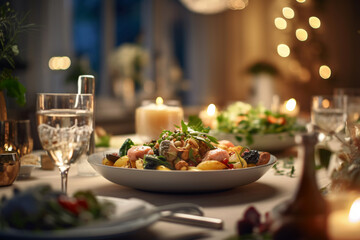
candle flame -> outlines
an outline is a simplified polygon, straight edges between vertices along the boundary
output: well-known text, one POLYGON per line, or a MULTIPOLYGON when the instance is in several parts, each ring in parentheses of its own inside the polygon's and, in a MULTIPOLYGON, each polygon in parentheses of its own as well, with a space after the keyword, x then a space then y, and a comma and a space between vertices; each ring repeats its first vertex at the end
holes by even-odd
POLYGON ((349 222, 360 222, 360 198, 357 198, 352 205, 350 209, 349 216, 348 215, 349 222))
POLYGON ((321 104, 322 104, 322 107, 327 109, 328 108, 330 107, 330 101, 328 99, 324 99, 321 104))
POLYGON ((156 105, 162 105, 163 103, 163 98, 159 97, 157 97, 156 100, 156 105))
POLYGON ((207 109, 207 112, 208 116, 214 116, 216 112, 216 106, 214 104, 210 104, 207 109))
POLYGON ((289 111, 294 111, 296 107, 297 102, 296 101, 294 98, 289 99, 286 103, 286 109, 289 111))

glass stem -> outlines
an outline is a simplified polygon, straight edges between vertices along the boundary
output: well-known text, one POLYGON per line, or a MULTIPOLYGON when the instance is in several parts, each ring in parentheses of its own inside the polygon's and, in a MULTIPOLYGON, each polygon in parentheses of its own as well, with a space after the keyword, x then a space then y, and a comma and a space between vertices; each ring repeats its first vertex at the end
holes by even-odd
POLYGON ((67 195, 67 186, 68 176, 69 166, 64 166, 59 168, 60 169, 61 177, 61 189, 63 193, 67 195))

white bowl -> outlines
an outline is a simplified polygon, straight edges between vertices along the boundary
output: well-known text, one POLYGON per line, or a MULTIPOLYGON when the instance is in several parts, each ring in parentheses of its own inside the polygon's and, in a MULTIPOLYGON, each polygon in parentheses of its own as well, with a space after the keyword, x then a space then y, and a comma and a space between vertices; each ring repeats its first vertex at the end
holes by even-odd
POLYGON ((224 190, 240 186, 249 184, 256 181, 264 175, 273 165, 277 160, 275 156, 271 155, 271 158, 268 164, 241 169, 212 170, 198 171, 175 171, 144 170, 129 168, 123 168, 104 165, 102 164, 102 160, 107 152, 96 153, 89 156, 88 160, 95 170, 108 180, 117 184, 146 191, 167 192, 204 192, 224 190))

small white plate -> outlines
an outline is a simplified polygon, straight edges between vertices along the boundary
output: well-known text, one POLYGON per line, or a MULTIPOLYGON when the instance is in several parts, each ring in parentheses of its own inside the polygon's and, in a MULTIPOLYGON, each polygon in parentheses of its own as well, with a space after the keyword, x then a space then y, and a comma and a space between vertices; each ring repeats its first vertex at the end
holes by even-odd
MULTIPOLYGON (((75 240, 100 239, 122 236, 146 227, 157 221, 160 217, 160 213, 155 211, 150 211, 156 207, 144 201, 144 207, 139 211, 147 212, 151 212, 151 214, 145 214, 141 215, 136 209, 131 210, 137 213, 135 215, 140 217, 134 218, 128 221, 117 222, 117 218, 121 218, 124 211, 129 205, 129 201, 133 201, 130 199, 124 199, 109 197, 97 197, 102 201, 108 201, 116 205, 116 210, 114 214, 108 222, 103 221, 98 224, 96 224, 74 228, 66 230, 47 231, 39 232, 34 232, 12 229, 1 229, 0 234, 0 239, 25 239, 32 240, 39 239, 60 240, 71 239, 75 240)), ((127 212, 129 216, 131 212, 127 212)))
POLYGON ((30 165, 21 165, 20 167, 19 176, 18 174, 18 179, 27 179, 31 177, 31 174, 34 168, 40 168, 40 165, 32 165, 28 164, 30 165))
POLYGON ((88 160, 95 170, 108 180, 117 184, 146 191, 167 192, 206 192, 223 190, 249 184, 256 181, 264 175, 272 166, 277 160, 275 156, 271 155, 271 158, 268 164, 259 166, 240 169, 212 170, 202 171, 169 171, 147 170, 143 170, 128 168, 123 168, 103 165, 102 160, 107 152, 96 153, 89 156, 88 160))

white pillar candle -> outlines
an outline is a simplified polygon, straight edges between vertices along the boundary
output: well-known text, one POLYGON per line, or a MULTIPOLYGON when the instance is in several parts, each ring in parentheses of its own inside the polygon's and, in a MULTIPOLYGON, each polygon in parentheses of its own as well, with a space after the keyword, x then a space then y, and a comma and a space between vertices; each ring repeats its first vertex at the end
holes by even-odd
POLYGON ((157 101, 157 103, 151 103, 141 106, 136 109, 135 119, 136 131, 137 135, 144 141, 150 141, 158 138, 163 130, 175 130, 175 125, 180 126, 182 120, 184 116, 183 109, 179 105, 177 106, 167 105, 167 102, 163 103, 157 101))

